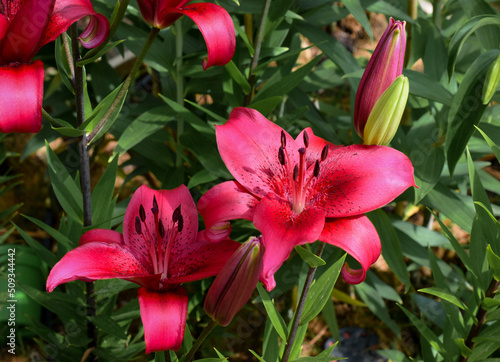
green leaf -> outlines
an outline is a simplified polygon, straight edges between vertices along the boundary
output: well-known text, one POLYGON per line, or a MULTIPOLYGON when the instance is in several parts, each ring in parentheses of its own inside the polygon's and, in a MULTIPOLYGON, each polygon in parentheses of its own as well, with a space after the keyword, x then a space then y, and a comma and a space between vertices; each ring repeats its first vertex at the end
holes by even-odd
POLYGON ((451 190, 440 182, 438 182, 432 191, 427 194, 422 201, 422 203, 440 211, 440 213, 445 215, 464 230, 470 233, 472 223, 475 213, 472 205, 465 201, 466 198, 451 190))
POLYGON ((469 347, 466 346, 465 341, 463 338, 458 338, 454 340, 456 341, 455 342, 458 346, 460 348, 461 354, 464 357, 469 357, 472 351, 469 347))
POLYGON ((484 188, 475 168, 469 149, 467 147, 467 159, 471 192, 474 202, 478 202, 487 207, 488 211, 492 213, 491 205, 490 204, 489 199, 484 188))
POLYGON ((369 36, 371 41, 373 42, 373 36, 370 23, 365 11, 362 6, 360 0, 345 0, 341 2, 344 4, 344 5, 354 17, 358 21, 369 36))
POLYGON ((474 127, 479 131, 490 147, 494 153, 498 161, 499 160, 500 162, 500 147, 489 137, 480 129, 476 126, 474 127))
POLYGON ((102 331, 108 334, 116 337, 120 339, 127 339, 125 328, 121 327, 118 323, 109 317, 105 315, 98 315, 93 317, 89 315, 88 319, 98 327, 102 331))
POLYGON ((410 86, 410 94, 417 96, 422 97, 429 100, 441 103, 447 106, 451 106, 453 99, 452 95, 445 87, 430 76, 426 74, 408 69, 404 69, 403 74, 408 77, 410 86))
MULTIPOLYGON (((294 25, 299 32, 317 46, 329 58, 338 66, 341 68, 344 74, 354 73, 361 68, 356 60, 353 56, 340 42, 321 29, 311 24, 303 22, 294 25)), ((352 78, 347 78, 353 88, 353 92, 357 89, 358 81, 352 78)))
POLYGON ((113 215, 114 206, 114 202, 112 202, 118 165, 118 158, 116 158, 111 161, 96 185, 92 193, 92 213, 93 215, 92 220, 94 225, 98 225, 102 228, 108 228, 112 225, 105 226, 103 223, 111 219, 113 215))
MULTIPOLYGON (((88 119, 89 122, 86 127, 86 131, 90 134, 108 111, 113 103, 117 98, 124 84, 123 83, 119 86, 108 95, 97 105, 92 114, 88 119)), ((95 143, 98 140, 108 131, 115 121, 119 114, 122 108, 128 92, 128 88, 123 95, 122 98, 115 108, 108 117, 105 123, 100 130, 99 130, 91 141, 91 143, 95 143)))
POLYGON ((409 290, 411 283, 405 262, 403 258, 403 254, 396 231, 395 231, 390 219, 384 211, 379 209, 366 214, 375 227, 381 240, 382 254, 390 268, 405 285, 405 289, 409 290))
POLYGON ((463 247, 458 241, 448 228, 441 220, 439 216, 433 211, 430 211, 433 213, 435 220, 437 220, 440 226, 442 231, 443 231, 450 242, 453 248, 464 265, 476 278, 477 276, 474 269, 472 268, 469 256, 468 256, 463 247))
POLYGON ((82 59, 77 62, 77 66, 81 67, 85 65, 93 62, 99 58, 105 55, 109 51, 120 44, 126 40, 124 39, 113 42, 110 42, 97 53, 88 58, 85 55, 83 59, 82 59))
MULTIPOLYGON (((500 305, 500 299, 495 299, 487 297, 485 298, 484 298, 481 304, 483 309, 487 310, 499 307, 500 305)), ((496 278, 495 280, 497 280, 496 278)))
POLYGON ((46 248, 38 241, 29 235, 23 230, 15 224, 13 224, 16 229, 24 240, 37 254, 42 260, 46 262, 49 267, 53 267, 57 263, 57 259, 53 253, 52 253, 46 248))
POLYGON ((311 287, 307 296, 299 325, 306 325, 322 311, 327 301, 331 299, 331 293, 337 280, 343 265, 344 265, 346 255, 345 253, 333 263, 328 268, 316 281, 311 287))
POLYGON ((354 286, 356 291, 367 306, 374 315, 385 323, 396 335, 400 335, 400 328, 396 322, 392 319, 390 315, 386 305, 381 295, 372 287, 366 283, 362 283, 354 286))
POLYGON ((487 258, 495 280, 500 281, 500 257, 494 253, 491 247, 491 245, 488 245, 487 250, 487 258))
POLYGON ((131 122, 119 138, 118 143, 114 151, 114 157, 124 153, 141 142, 149 136, 166 125, 173 120, 175 114, 169 106, 159 106, 145 112, 131 122))
POLYGON ((403 311, 420 333, 434 349, 444 357, 446 358, 447 353, 442 343, 433 331, 426 326, 424 322, 415 316, 405 308, 399 304, 398 305, 403 311))
POLYGON ((70 240, 67 236, 62 233, 54 228, 35 218, 30 217, 26 215, 22 215, 26 218, 32 222, 46 232, 59 243, 63 246, 68 250, 70 250, 78 246, 78 242, 70 240))
POLYGON ((338 343, 338 341, 331 346, 326 349, 316 356, 314 357, 303 357, 295 359, 291 362, 329 362, 333 360, 333 359, 337 360, 337 359, 341 360, 344 358, 340 357, 333 357, 332 354, 338 343))
POLYGON ((225 65, 226 70, 227 70, 231 77, 241 88, 244 94, 246 95, 250 94, 251 90, 251 85, 250 85, 245 77, 238 68, 235 63, 231 60, 230 62, 225 65))
POLYGON ((214 121, 219 123, 220 124, 224 124, 227 120, 227 118, 222 117, 199 104, 195 102, 190 101, 186 99, 185 102, 196 108, 205 113, 209 116, 214 119, 214 121))
POLYGON ((257 287, 258 291, 268 315, 272 323, 274 328, 279 335, 283 341, 287 341, 288 333, 286 325, 282 317, 277 311, 275 306, 269 295, 262 285, 258 282, 257 287))
POLYGON ((208 124, 189 110, 183 106, 163 95, 159 93, 159 96, 173 111, 184 119, 194 128, 199 132, 212 134, 213 130, 208 124))
MULTIPOLYGON (((302 81, 312 70, 316 65, 323 55, 320 55, 311 60, 310 62, 291 73, 284 73, 267 81, 253 99, 252 103, 268 98, 278 96, 284 96, 298 86, 302 81)), ((287 71, 280 68, 277 74, 287 71)))
POLYGON ((67 37, 70 42, 69 37, 65 32, 60 36, 56 38, 55 45, 55 58, 57 69, 62 81, 68 89, 72 94, 74 92, 73 85, 70 81, 71 77, 69 64, 64 49, 62 39, 63 35, 67 37))
POLYGON ((446 291, 439 288, 433 287, 429 287, 431 288, 422 288, 417 291, 421 292, 436 296, 453 304, 464 310, 468 310, 467 306, 454 295, 446 291))
POLYGON ((66 213, 75 220, 81 221, 83 216, 82 195, 78 185, 75 182, 57 156, 50 147, 48 143, 46 143, 47 158, 49 174, 54 192, 59 202, 66 213))
POLYGON ((281 96, 275 96, 273 97, 267 98, 256 102, 252 102, 248 107, 254 109, 258 111, 264 115, 270 114, 278 105, 282 100, 284 98, 281 96))
POLYGON ((448 116, 448 127, 445 146, 450 173, 453 175, 454 168, 462 155, 468 142, 481 118, 487 106, 482 104, 482 90, 486 75, 490 65, 497 57, 500 52, 499 50, 491 50, 480 55, 468 69, 462 82, 459 86, 458 90, 454 97, 448 116))
POLYGON ((249 349, 249 352, 253 355, 261 362, 266 362, 266 360, 259 356, 256 352, 251 349, 249 349))
POLYGON ((294 248, 296 252, 297 252, 304 262, 305 262, 311 267, 316 267, 327 264, 326 263, 326 262, 311 251, 307 244, 304 247, 299 245, 294 248))

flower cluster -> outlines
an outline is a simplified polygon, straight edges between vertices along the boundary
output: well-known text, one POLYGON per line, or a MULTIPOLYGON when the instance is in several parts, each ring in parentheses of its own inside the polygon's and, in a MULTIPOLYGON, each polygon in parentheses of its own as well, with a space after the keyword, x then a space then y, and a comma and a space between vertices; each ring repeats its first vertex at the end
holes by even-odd
MULTIPOLYGON (((124 279, 139 284, 138 294, 147 352, 180 349, 187 317, 188 294, 181 284, 217 275, 207 295, 204 306, 208 315, 221 325, 228 325, 250 297, 259 279, 270 292, 276 285, 275 274, 287 259, 295 246, 320 241, 341 248, 359 262, 361 268, 356 270, 344 264, 342 273, 345 280, 353 284, 363 282, 368 269, 379 257, 381 250, 379 235, 365 214, 389 203, 409 187, 415 186, 412 165, 408 157, 395 149, 366 142, 373 135, 365 136, 365 145, 337 146, 317 136, 307 127, 295 138, 254 109, 240 107, 234 109, 226 123, 215 129, 218 148, 223 161, 235 179, 218 184, 205 193, 196 206, 187 187, 182 185, 172 190, 153 190, 144 185, 134 193, 125 213, 122 233, 112 230, 90 230, 81 237, 79 246, 65 255, 52 269, 47 281, 47 289, 50 293, 60 284, 76 280, 90 281, 114 278, 124 279), (261 235, 241 244, 230 239, 230 220, 244 219, 252 222, 261 235), (204 220, 205 230, 198 231, 198 211, 204 220)), ((217 64, 226 64, 234 51, 234 28, 227 12, 218 6, 207 3, 185 5, 188 1, 158 1, 138 1, 144 20, 153 27, 162 28, 170 26, 182 15, 187 15, 199 25, 207 43, 209 56, 203 63, 204 68, 217 64)), ((380 97, 386 103, 394 103, 393 97, 385 98, 382 94, 401 72, 404 49, 404 23, 394 22, 391 18, 391 23, 363 78, 356 101, 355 126, 360 136, 380 127, 371 126, 369 119, 380 97)), ((31 54, 21 59, 27 62, 31 54)))

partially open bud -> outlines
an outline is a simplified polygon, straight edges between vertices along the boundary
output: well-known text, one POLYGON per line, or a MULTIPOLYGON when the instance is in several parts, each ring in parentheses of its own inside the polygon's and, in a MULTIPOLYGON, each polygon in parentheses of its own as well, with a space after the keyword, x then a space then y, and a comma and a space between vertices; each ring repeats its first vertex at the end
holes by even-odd
POLYGON ((231 321, 237 312, 246 304, 257 284, 263 265, 263 260, 264 248, 262 244, 262 237, 251 237, 244 243, 239 248, 227 262, 215 279, 208 292, 205 301, 204 308, 207 314, 219 324, 226 327, 231 321))
POLYGON ((499 55, 491 65, 487 73, 485 81, 483 88, 483 95, 482 93, 483 104, 488 104, 495 93, 500 83, 500 57, 499 55))
POLYGON ((354 116, 353 115, 355 129, 359 136, 363 138, 364 128, 370 114, 376 102, 384 92, 402 72, 406 42, 405 22, 396 21, 391 18, 388 27, 382 36, 364 72, 357 91, 355 103, 354 116))
POLYGON ((373 108, 370 114, 364 129, 363 139, 365 145, 388 145, 396 133, 406 106, 409 92, 409 83, 408 78, 401 75, 394 80, 394 81, 381 96, 373 108))
POLYGON ((222 222, 220 222, 213 225, 210 229, 204 230, 204 236, 208 241, 212 242, 216 242, 228 239, 231 232, 231 227, 230 222, 226 221, 222 222))

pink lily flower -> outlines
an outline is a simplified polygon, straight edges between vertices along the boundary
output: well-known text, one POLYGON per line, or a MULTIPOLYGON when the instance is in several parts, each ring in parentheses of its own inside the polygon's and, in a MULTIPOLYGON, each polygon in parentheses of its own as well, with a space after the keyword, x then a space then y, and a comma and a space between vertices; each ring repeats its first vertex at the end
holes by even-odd
POLYGON ((95 12, 89 0, 0 0, 0 132, 6 133, 13 132, 24 133, 37 132, 41 129, 44 69, 42 61, 32 60, 42 46, 54 40, 62 33, 67 30, 72 23, 86 16, 91 16, 90 23, 81 35, 80 40, 84 47, 91 48, 98 46, 106 39, 109 29, 109 22, 104 16, 95 12))
POLYGON ((230 240, 224 240, 214 244, 204 239, 201 231, 198 235, 198 218, 195 204, 186 186, 182 185, 176 189, 155 191, 144 185, 135 192, 126 210, 123 226, 123 235, 117 231, 98 229, 89 231, 80 238, 80 246, 67 253, 52 269, 48 278, 46 288, 50 293, 60 284, 75 280, 92 281, 100 279, 118 278, 135 282, 141 286, 138 292, 141 316, 144 327, 146 353, 167 350, 178 350, 182 343, 186 321, 188 300, 187 292, 180 284, 205 278, 216 275, 231 256, 238 248, 240 244, 230 240))
POLYGON ((187 16, 197 24, 206 42, 208 51, 208 55, 203 61, 203 69, 205 70, 214 65, 225 65, 230 61, 234 53, 236 41, 234 25, 230 16, 225 9, 220 6, 209 3, 198 3, 187 5, 191 0, 137 0, 138 4, 143 17, 150 26, 162 29, 166 28, 170 26, 183 15, 187 16))
POLYGON ((356 96, 354 114, 353 118, 356 132, 362 139, 364 136, 364 129, 369 116, 376 102, 384 92, 402 72, 404 61, 404 57, 406 46, 406 39, 405 22, 397 21, 390 17, 389 25, 380 39, 374 51, 364 72, 359 85, 356 96))
POLYGON ((241 107, 233 110, 227 123, 216 127, 216 134, 219 151, 224 162, 237 181, 228 181, 215 186, 204 194, 198 204, 198 209, 203 218, 207 229, 222 221, 237 219, 251 220, 261 233, 265 249, 261 279, 269 291, 275 287, 274 274, 288 257, 295 246, 319 240, 336 246, 346 251, 360 263, 362 268, 356 271, 344 265, 342 273, 348 283, 359 283, 364 280, 366 271, 379 257, 381 248, 378 235, 374 227, 364 214, 385 205, 409 187, 414 185, 413 168, 409 159, 402 153, 389 147, 355 145, 344 147, 336 146, 314 135, 310 128, 303 130, 295 140, 289 134, 254 110, 241 107))

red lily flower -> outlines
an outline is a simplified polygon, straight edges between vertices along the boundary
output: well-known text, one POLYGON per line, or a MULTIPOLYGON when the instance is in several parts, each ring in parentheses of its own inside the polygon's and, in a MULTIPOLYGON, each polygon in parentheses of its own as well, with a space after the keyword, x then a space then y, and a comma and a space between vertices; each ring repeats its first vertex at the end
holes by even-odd
POLYGON ((141 285, 138 293, 146 345, 146 353, 165 350, 178 350, 182 342, 186 322, 188 299, 186 291, 180 284, 216 275, 240 244, 230 240, 223 240, 216 244, 205 240, 201 231, 198 236, 198 219, 196 207, 187 187, 182 185, 176 189, 156 191, 142 185, 134 194, 126 211, 123 226, 123 235, 113 230, 90 230, 80 238, 80 246, 67 253, 52 269, 48 278, 46 288, 50 292, 60 284, 75 280, 91 281, 99 279, 117 278, 131 281, 141 285))
POLYGON ((203 69, 205 70, 214 65, 224 65, 230 61, 234 53, 236 43, 234 25, 230 16, 225 9, 220 6, 209 3, 197 3, 184 6, 192 0, 137 0, 139 7, 144 19, 150 26, 162 29, 166 28, 170 26, 183 15, 190 17, 198 26, 204 37, 208 51, 208 55, 203 62, 203 69))
POLYGON ((256 228, 262 233, 265 250, 261 280, 269 291, 275 287, 274 274, 288 257, 295 246, 320 240, 343 249, 359 261, 363 269, 355 270, 343 267, 343 276, 349 283, 359 283, 364 280, 366 271, 377 259, 380 253, 380 241, 375 229, 364 213, 384 206, 407 188, 414 185, 413 168, 409 159, 403 153, 388 147, 355 145, 344 147, 336 146, 314 135, 310 128, 304 129, 295 140, 286 132, 254 110, 240 107, 233 110, 227 123, 216 127, 217 143, 222 159, 236 180, 225 182, 214 187, 204 194, 198 204, 198 209, 204 219, 207 230, 218 222, 240 218, 253 221, 256 228))
POLYGON ((91 16, 90 23, 81 35, 80 40, 84 47, 93 48, 100 44, 106 39, 109 29, 109 22, 104 16, 95 12, 92 7, 90 0, 0 0, 0 132, 6 133, 13 132, 38 132, 41 127, 44 71, 42 61, 30 62, 42 46, 54 40, 62 33, 67 30, 72 23, 86 16, 91 16))

